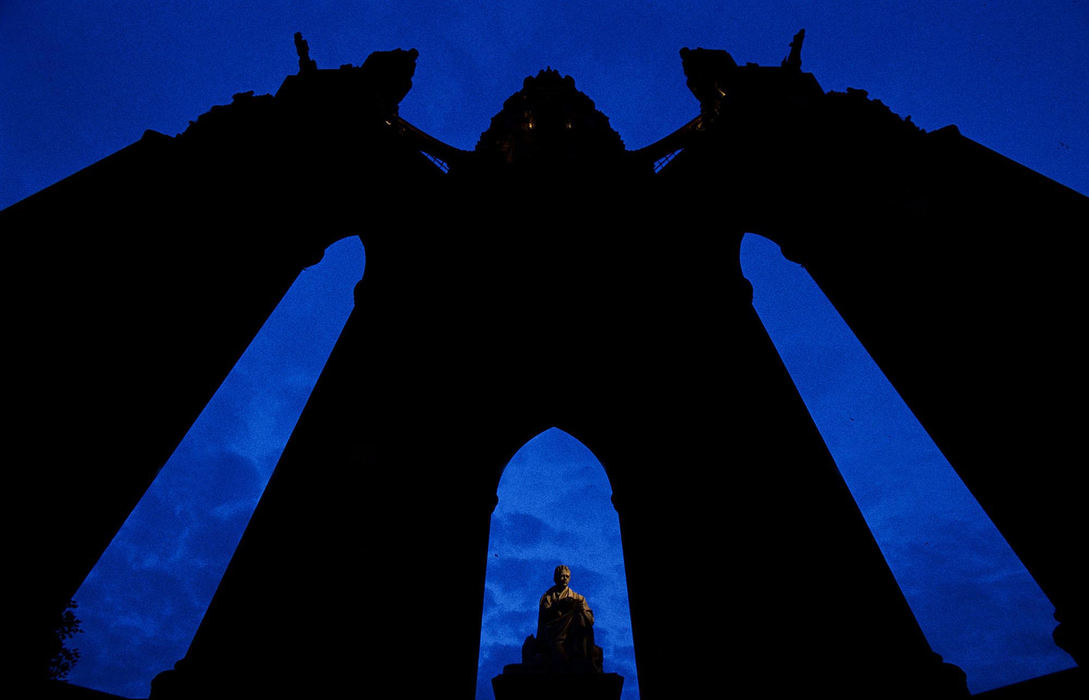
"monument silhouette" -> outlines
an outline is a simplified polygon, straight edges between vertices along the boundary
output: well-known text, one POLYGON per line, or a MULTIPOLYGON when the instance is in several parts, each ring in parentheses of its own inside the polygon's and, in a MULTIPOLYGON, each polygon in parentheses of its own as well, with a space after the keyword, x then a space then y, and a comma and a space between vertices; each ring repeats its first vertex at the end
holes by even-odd
MULTIPOLYGON (((1055 640, 1082 665, 1086 658, 1085 492, 1079 479, 1084 382, 1082 261, 1089 199, 962 136, 953 125, 927 133, 860 91, 826 92, 802 66, 802 33, 781 66, 738 65, 724 50, 682 49, 683 72, 701 107, 690 123, 646 148, 630 150, 572 78, 544 69, 507 100, 472 152, 448 146, 399 117, 397 105, 411 87, 417 51, 378 52, 359 65, 320 70, 297 35, 300 69, 273 95, 238 94, 173 137, 148 130, 140 140, 0 213, 9 253, 15 418, 8 429, 21 514, 15 530, 15 650, 9 682, 44 697, 78 692, 40 679, 56 619, 161 467, 296 276, 343 236, 360 236, 368 259, 353 311, 184 659, 155 679, 151 698, 378 695, 467 698, 474 692, 490 517, 502 468, 526 440, 555 425, 590 447, 608 473, 621 530, 639 682, 645 699, 697 697, 710 685, 788 697, 830 692, 845 698, 965 698, 964 674, 932 653, 754 309, 737 253, 745 231, 767 236, 812 274, 1057 608, 1055 640)), ((999 691, 1010 697, 1069 697, 1081 684, 1080 668, 999 691)))

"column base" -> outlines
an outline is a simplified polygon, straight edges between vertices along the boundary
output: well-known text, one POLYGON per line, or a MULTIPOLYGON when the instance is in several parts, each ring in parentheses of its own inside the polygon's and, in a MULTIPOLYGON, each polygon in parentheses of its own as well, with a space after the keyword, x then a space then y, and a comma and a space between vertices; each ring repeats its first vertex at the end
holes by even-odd
POLYGON ((574 673, 548 672, 521 664, 512 664, 504 667, 503 673, 491 679, 496 700, 555 700, 559 698, 566 700, 620 700, 624 678, 617 673, 574 673))

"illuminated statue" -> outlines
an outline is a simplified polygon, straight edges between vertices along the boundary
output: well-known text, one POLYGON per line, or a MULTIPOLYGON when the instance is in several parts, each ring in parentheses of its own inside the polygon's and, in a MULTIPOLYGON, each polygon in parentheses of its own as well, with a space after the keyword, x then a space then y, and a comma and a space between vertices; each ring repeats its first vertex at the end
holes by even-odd
POLYGON ((593 614, 584 596, 573 591, 569 586, 571 575, 569 567, 562 565, 556 567, 554 574, 554 586, 544 593, 540 599, 537 634, 536 639, 528 638, 526 647, 535 650, 536 663, 544 663, 556 670, 578 670, 602 672, 602 650, 594 644, 593 628, 594 620, 593 614))

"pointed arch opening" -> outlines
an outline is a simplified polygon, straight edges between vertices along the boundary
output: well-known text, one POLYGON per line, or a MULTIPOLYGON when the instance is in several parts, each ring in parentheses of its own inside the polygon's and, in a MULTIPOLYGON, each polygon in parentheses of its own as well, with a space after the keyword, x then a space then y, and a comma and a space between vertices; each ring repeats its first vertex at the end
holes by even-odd
POLYGON ((638 690, 626 580, 618 517, 611 503, 612 488, 603 465, 585 445, 571 435, 556 427, 543 431, 522 446, 505 467, 497 491, 498 500, 490 525, 476 696, 477 700, 493 700, 491 681, 508 664, 521 663, 521 647, 527 636, 536 633, 539 598, 552 584, 553 568, 562 563, 572 568, 571 588, 586 597, 594 615, 595 643, 604 650, 604 671, 624 676, 623 700, 638 700, 638 690))
POLYGON ((347 237, 329 247, 320 263, 303 270, 209 402, 74 596, 84 631, 69 643, 81 653, 67 680, 71 683, 129 697, 148 697, 151 679, 184 656, 230 559, 353 306, 353 290, 365 268, 365 254, 359 237, 347 237))
POLYGON ((1074 666, 1072 659, 1051 640, 1055 609, 935 444, 805 269, 785 259, 774 242, 750 233, 743 238, 741 257, 743 273, 753 286, 753 305, 781 357, 933 650, 966 672, 970 691, 977 693, 1074 666))

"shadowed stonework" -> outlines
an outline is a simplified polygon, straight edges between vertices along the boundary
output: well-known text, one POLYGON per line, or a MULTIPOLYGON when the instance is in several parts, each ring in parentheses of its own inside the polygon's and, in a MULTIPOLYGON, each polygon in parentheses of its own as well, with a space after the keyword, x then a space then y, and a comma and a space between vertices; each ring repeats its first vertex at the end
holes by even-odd
MULTIPOLYGON (((470 697, 475 687, 489 520, 502 467, 529 438, 555 425, 593 450, 607 472, 621 528, 640 690, 647 699, 699 696, 704 677, 677 669, 721 669, 740 685, 785 697, 832 692, 838 697, 966 697, 963 674, 932 653, 754 310, 737 258, 743 232, 760 232, 805 266, 871 353, 1056 606, 1056 641, 1082 664, 1085 657, 1085 576, 1074 553, 1084 552, 1084 492, 1065 456, 1080 453, 1078 415, 1049 409, 1085 386, 1079 342, 1061 319, 1081 308, 1080 256, 1089 200, 965 138, 952 126, 926 133, 859 90, 826 93, 803 67, 801 32, 781 66, 738 65, 725 50, 684 49, 682 67, 701 109, 686 126, 643 149, 628 151, 593 102, 557 71, 543 70, 505 103, 473 152, 449 147, 398 116, 419 56, 415 50, 373 53, 361 66, 319 69, 298 36, 299 70, 273 95, 236 94, 232 104, 213 108, 175 138, 149 131, 134 144, 0 213, 16 260, 50 259, 56 270, 47 284, 32 269, 12 271, 34 301, 10 319, 20 337, 35 339, 18 360, 16 446, 31 454, 50 444, 51 457, 20 492, 30 505, 17 622, 19 681, 52 693, 39 674, 53 621, 292 280, 334 241, 357 234, 367 248, 367 270, 356 290, 356 305, 186 655, 153 683, 152 698, 344 695, 364 687, 378 696, 470 697), (1023 242, 1026 231, 1045 231, 1072 253, 1045 268, 1023 242), (664 569, 692 612, 680 615, 662 591, 664 569), (376 600, 360 580, 360 565, 387 575, 376 600), (715 550, 729 552, 733 576, 715 578, 715 550), (675 474, 698 474, 698 491, 675 474), (566 331, 541 337, 541 323, 566 331)), ((537 637, 555 655, 579 635, 573 621, 560 645, 551 631, 537 637)), ((1080 668, 1048 687, 1072 690, 1080 681, 1080 668)), ((592 641, 584 634, 579 647, 596 671, 592 641)))

